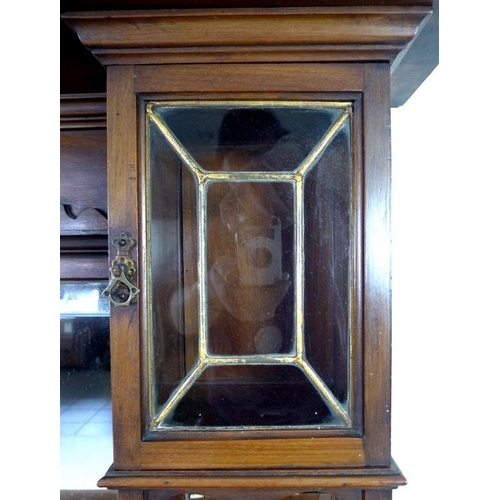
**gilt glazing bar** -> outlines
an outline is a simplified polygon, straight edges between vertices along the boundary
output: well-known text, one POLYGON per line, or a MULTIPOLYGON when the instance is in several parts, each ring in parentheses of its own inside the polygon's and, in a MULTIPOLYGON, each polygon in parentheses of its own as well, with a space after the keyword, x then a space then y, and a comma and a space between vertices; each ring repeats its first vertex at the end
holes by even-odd
POLYGON ((352 108, 350 102, 182 102, 151 102, 147 104, 147 223, 149 299, 150 403, 150 430, 306 427, 351 427, 351 308, 353 260, 352 241, 352 108))

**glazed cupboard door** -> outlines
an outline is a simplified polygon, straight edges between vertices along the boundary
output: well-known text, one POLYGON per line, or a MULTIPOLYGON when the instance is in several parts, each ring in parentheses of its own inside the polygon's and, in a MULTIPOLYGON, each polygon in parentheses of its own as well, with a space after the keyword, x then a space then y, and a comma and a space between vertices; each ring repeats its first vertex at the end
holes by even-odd
MULTIPOLYGON (((316 485, 336 486, 334 468, 370 471, 385 467, 388 484, 395 486, 389 448, 390 392, 389 109, 389 64, 265 64, 108 66, 108 163, 110 251, 117 262, 132 263, 109 291, 114 305, 111 315, 112 378, 115 458, 111 475, 124 471, 159 471, 196 476, 199 471, 236 471, 236 478, 251 470, 257 474, 256 484, 264 487, 273 470, 284 485, 293 480, 298 490, 314 470, 316 485)), ((155 480, 149 475, 142 487, 151 487, 155 480)), ((222 486, 229 476, 215 478, 222 486)))

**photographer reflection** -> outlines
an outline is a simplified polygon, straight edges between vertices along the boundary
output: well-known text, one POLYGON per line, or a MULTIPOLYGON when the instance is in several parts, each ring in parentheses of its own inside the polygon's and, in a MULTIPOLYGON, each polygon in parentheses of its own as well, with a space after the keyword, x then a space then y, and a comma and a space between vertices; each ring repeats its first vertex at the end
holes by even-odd
POLYGON ((250 322, 267 321, 273 317, 276 309, 283 299, 290 286, 290 281, 288 273, 282 273, 282 259, 281 226, 279 218, 273 217, 269 226, 262 226, 244 223, 240 224, 235 234, 236 244, 236 257, 225 255, 218 258, 210 270, 210 283, 223 307, 237 320, 250 322))

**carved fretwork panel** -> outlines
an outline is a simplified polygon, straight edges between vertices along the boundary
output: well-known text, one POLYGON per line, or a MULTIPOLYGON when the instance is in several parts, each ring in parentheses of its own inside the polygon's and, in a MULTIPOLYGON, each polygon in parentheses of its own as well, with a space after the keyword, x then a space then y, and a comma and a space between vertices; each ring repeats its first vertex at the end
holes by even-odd
POLYGON ((73 205, 60 203, 60 235, 72 235, 85 233, 94 234, 99 234, 107 231, 107 216, 106 212, 92 207, 87 207, 76 213, 73 205))

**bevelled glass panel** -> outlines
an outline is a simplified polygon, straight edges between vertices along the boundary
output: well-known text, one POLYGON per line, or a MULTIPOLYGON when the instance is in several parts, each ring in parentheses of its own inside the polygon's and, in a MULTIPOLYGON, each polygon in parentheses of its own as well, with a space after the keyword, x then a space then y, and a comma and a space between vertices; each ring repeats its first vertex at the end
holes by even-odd
POLYGON ((304 426, 332 424, 336 419, 307 377, 298 367, 287 365, 258 365, 256 366, 216 366, 208 367, 167 418, 165 424, 173 426, 202 427, 217 427, 250 426, 263 427, 300 425, 304 426))
POLYGON ((294 202, 293 185, 284 183, 229 182, 211 184, 208 191, 207 219, 208 312, 209 331, 208 336, 208 354, 219 355, 267 354, 290 352, 294 345, 294 295, 292 286, 294 275, 294 202))
POLYGON ((150 324, 153 348, 152 353, 154 372, 154 407, 164 404, 173 388, 179 383, 198 358, 198 326, 197 322, 198 308, 197 285, 196 192, 192 175, 172 149, 154 123, 150 123, 148 151, 149 163, 148 196, 149 206, 148 235, 150 308, 150 324))
POLYGON ((149 313, 149 392, 150 430, 252 427, 352 427, 350 402, 352 330, 350 309, 353 282, 352 215, 351 205, 353 188, 351 134, 351 103, 249 102, 154 102, 147 104, 146 176, 149 313))
POLYGON ((270 104, 262 103, 204 103, 191 102, 180 106, 175 103, 152 103, 151 108, 158 117, 167 125, 170 132, 204 170, 211 171, 246 169, 254 171, 291 171, 298 166, 331 125, 337 121, 344 111, 343 107, 331 107, 314 104, 307 106, 298 106, 293 103, 270 104))
POLYGON ((352 273, 351 265, 352 261, 351 228, 352 159, 349 122, 346 122, 333 139, 319 162, 308 174, 305 181, 305 257, 304 261, 305 273, 305 335, 307 359, 339 401, 345 402, 348 397, 350 309, 350 288, 352 273))

